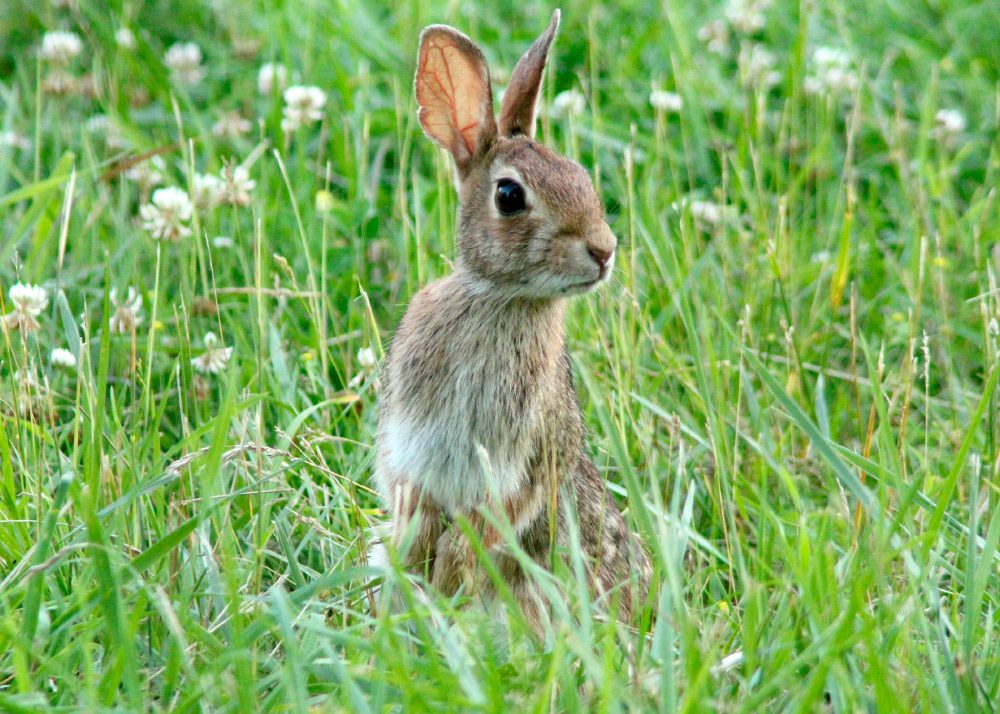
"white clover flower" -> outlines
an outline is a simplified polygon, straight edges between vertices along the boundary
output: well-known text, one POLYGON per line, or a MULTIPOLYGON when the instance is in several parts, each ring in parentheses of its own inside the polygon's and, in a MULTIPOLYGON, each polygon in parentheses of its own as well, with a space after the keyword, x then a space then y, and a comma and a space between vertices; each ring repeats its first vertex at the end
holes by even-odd
POLYGON ((47 94, 61 96, 73 93, 77 90, 77 79, 69 72, 63 69, 54 69, 47 72, 42 81, 42 91, 47 94))
POLYGON ((936 135, 944 137, 957 135, 963 132, 967 126, 964 114, 959 109, 954 109, 945 108, 937 111, 935 115, 935 127, 934 131, 936 135))
POLYGON ((697 33, 698 39, 706 43, 708 50, 713 53, 722 56, 728 55, 730 43, 729 32, 729 26, 723 19, 716 19, 708 23, 700 28, 697 33))
POLYGON ((222 203, 238 206, 245 206, 250 204, 249 192, 257 185, 255 180, 250 179, 248 170, 243 165, 229 164, 223 168, 221 175, 223 187, 222 203))
POLYGON ((586 100, 583 94, 575 88, 558 93, 553 99, 549 114, 554 118, 570 117, 582 114, 586 108, 586 100))
POLYGON ((67 65, 82 52, 82 42, 79 36, 72 32, 60 31, 51 31, 43 34, 39 55, 41 59, 63 65, 67 65))
POLYGON ((39 380, 33 365, 29 362, 27 369, 17 370, 13 375, 13 382, 17 385, 18 401, 18 410, 21 416, 34 421, 40 421, 46 411, 45 403, 49 393, 48 378, 39 380))
POLYGON ((812 73, 806 77, 803 86, 806 92, 810 94, 835 94, 854 91, 858 84, 858 78, 853 66, 853 62, 849 54, 842 49, 826 47, 819 47, 814 52, 812 58, 812 73))
POLYGON ((258 90, 261 95, 270 96, 277 89, 278 92, 284 92, 287 82, 287 68, 281 63, 269 63, 262 64, 258 73, 258 90))
POLYGON ((370 348, 360 348, 357 353, 357 359, 361 367, 367 370, 373 369, 376 365, 377 362, 373 350, 370 348))
POLYGON ((649 97, 649 102, 654 109, 668 113, 676 113, 680 112, 683 106, 683 98, 678 93, 662 90, 653 90, 649 97))
POLYGON ((0 148, 8 147, 20 150, 30 150, 32 146, 31 140, 25 136, 18 133, 12 130, 2 130, 0 133, 0 148))
POLYGON ((46 290, 40 286, 28 284, 17 283, 9 289, 9 297, 16 309, 32 316, 37 316, 47 306, 48 300, 46 290))
POLYGON ((300 86, 296 85, 285 90, 283 96, 285 103, 283 110, 282 129, 288 133, 299 128, 315 122, 322 118, 322 111, 327 99, 325 93, 316 86, 300 86))
POLYGON ((845 68, 849 68, 852 63, 850 55, 843 49, 826 46, 821 46, 816 48, 813 54, 813 61, 819 69, 827 69, 832 67, 845 68))
POLYGON ((194 174, 192 181, 192 198, 195 206, 202 211, 210 210, 221 203, 225 195, 226 190, 224 181, 215 175, 207 174, 194 174))
POLYGON ((672 203, 672 208, 679 212, 686 208, 699 227, 704 230, 709 230, 727 223, 738 217, 737 211, 732 206, 724 206, 711 201, 685 198, 672 203))
POLYGON ((40 391, 44 390, 45 385, 38 380, 33 364, 29 362, 28 369, 15 371, 13 375, 13 381, 19 385, 22 397, 32 391, 40 391))
POLYGON ((348 388, 353 389, 359 388, 367 376, 373 372, 377 363, 373 350, 370 348, 360 348, 357 353, 357 358, 360 368, 358 372, 348 381, 348 388))
MULTIPOLYGON (((127 148, 128 144, 116 122, 111 118, 103 114, 98 114, 89 118, 84 125, 87 132, 94 135, 99 135, 103 136, 107 147, 113 150, 118 150, 127 148)), ((162 158, 159 165, 163 165, 162 158)))
POLYGON ((164 180, 163 172, 167 169, 163 158, 159 155, 154 155, 148 159, 137 164, 131 167, 124 172, 124 177, 137 183, 143 193, 147 192, 153 187, 162 184, 164 180))
POLYGON ((803 83, 803 89, 806 94, 813 95, 817 95, 822 94, 825 88, 823 82, 816 76, 809 75, 804 78, 803 83))
POLYGON ((205 350, 202 354, 192 359, 191 364, 197 372, 204 374, 214 374, 223 370, 229 362, 233 352, 233 347, 219 346, 218 338, 213 332, 207 332, 203 339, 205 350))
POLYGON ((252 128, 252 122, 244 117, 237 111, 230 111, 222 115, 212 128, 213 135, 220 137, 232 139, 236 139, 249 133, 252 128))
POLYGON ((83 75, 77 80, 75 89, 77 94, 93 99, 98 99, 101 95, 101 86, 98 77, 93 73, 88 73, 83 75))
POLYGON ((721 225, 724 221, 726 216, 725 207, 710 201, 703 201, 695 200, 688 203, 688 209, 695 220, 706 223, 713 226, 721 225))
POLYGON ((48 304, 47 292, 43 287, 29 284, 17 283, 10 288, 9 295, 10 301, 13 305, 13 311, 3 316, 4 325, 11 330, 20 330, 26 333, 38 329, 39 325, 37 318, 48 304))
POLYGON ((142 297, 133 287, 129 287, 124 301, 120 301, 115 287, 111 289, 109 297, 115 311, 109 320, 109 328, 112 333, 123 334, 131 334, 144 321, 141 314, 143 303, 142 297))
POLYGON ((118 46, 125 50, 133 50, 136 46, 136 39, 132 31, 127 27, 122 26, 115 33, 115 40, 118 46))
POLYGON ((775 70, 776 59, 773 53, 766 47, 759 43, 750 43, 741 47, 739 62, 742 76, 747 85, 769 88, 778 84, 781 80, 781 73, 775 70))
POLYGON ((725 16, 736 29, 745 34, 753 34, 763 29, 765 25, 764 13, 771 4, 771 0, 729 0, 725 9, 725 16))
POLYGON ((259 52, 262 44, 261 40, 255 37, 241 36, 237 36, 232 39, 232 45, 234 54, 241 59, 247 60, 254 59, 259 52))
POLYGON ((55 348, 51 351, 50 358, 50 362, 53 366, 60 367, 67 369, 74 369, 77 365, 76 359, 72 352, 64 348, 55 348))
POLYGON ((112 128, 113 124, 111 118, 104 114, 96 114, 88 118, 84 125, 87 132, 93 134, 104 134, 112 128))
POLYGON ((187 224, 193 213, 193 206, 187 193, 182 189, 175 187, 156 189, 152 196, 152 202, 140 207, 140 214, 143 228, 151 233, 152 237, 157 240, 175 241, 191 234, 191 229, 187 224))
POLYGON ((183 83, 193 85, 201 81, 205 75, 205 68, 201 65, 203 57, 200 47, 193 42, 183 43, 179 42, 171 45, 165 56, 165 64, 170 69, 173 76, 183 83))

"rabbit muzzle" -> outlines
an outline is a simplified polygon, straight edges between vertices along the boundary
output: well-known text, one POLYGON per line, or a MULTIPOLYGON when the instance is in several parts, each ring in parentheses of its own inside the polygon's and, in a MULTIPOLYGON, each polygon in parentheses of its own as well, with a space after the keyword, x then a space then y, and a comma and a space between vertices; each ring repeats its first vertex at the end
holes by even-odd
POLYGON ((598 228, 581 239, 574 251, 578 257, 571 262, 579 278, 564 286, 561 292, 565 295, 579 294, 591 291, 608 279, 613 269, 617 240, 606 223, 602 222, 598 228))
POLYGON ((595 234, 585 241, 586 248, 589 255, 598 268, 598 281, 606 279, 613 267, 615 253, 617 245, 617 240, 607 224, 602 222, 595 234))

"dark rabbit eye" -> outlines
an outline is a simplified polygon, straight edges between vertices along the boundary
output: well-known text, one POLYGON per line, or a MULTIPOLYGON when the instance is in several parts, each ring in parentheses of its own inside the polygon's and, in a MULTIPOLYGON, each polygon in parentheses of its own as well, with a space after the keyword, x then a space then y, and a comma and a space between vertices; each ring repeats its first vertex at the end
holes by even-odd
POLYGON ((525 193, 523 187, 515 181, 510 179, 500 179, 497 184, 497 188, 495 198, 497 208, 502 215, 513 215, 525 209, 525 193))

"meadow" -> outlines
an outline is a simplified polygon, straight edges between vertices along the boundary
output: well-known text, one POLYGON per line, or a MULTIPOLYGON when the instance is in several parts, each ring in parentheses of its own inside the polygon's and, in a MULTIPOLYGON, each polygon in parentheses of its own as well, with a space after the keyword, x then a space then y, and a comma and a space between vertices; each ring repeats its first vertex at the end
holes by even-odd
POLYGON ((455 25, 484 46, 499 92, 519 55, 546 25, 553 7, 539 3, 349 2, 343 0, 6 1, 0 20, 0 711, 217 711, 549 711, 993 711, 1000 698, 1000 324, 1000 53, 1000 5, 992 0, 621 2, 566 0, 542 100, 541 137, 591 171, 620 244, 612 283, 572 303, 567 341, 595 461, 653 558, 656 582, 634 626, 601 618, 584 586, 577 552, 538 582, 552 605, 552 630, 539 642, 510 607, 505 628, 464 596, 436 597, 414 576, 365 564, 371 529, 386 518, 370 484, 381 359, 410 295, 452 267, 456 202, 449 159, 421 135, 411 84, 419 30, 433 21, 455 25), (374 612, 373 576, 401 605, 374 612))

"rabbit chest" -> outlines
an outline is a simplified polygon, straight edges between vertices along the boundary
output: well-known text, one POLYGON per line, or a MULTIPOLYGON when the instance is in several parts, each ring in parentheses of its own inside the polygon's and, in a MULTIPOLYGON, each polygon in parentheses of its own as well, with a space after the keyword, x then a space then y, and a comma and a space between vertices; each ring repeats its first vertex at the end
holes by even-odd
POLYGON ((387 384, 380 418, 376 476, 383 490, 397 482, 409 482, 447 511, 467 511, 483 504, 490 497, 501 503, 525 487, 529 469, 542 441, 543 422, 558 393, 562 356, 561 315, 536 314, 529 306, 469 303, 439 305, 436 311, 412 305, 394 341, 387 367, 387 384))

